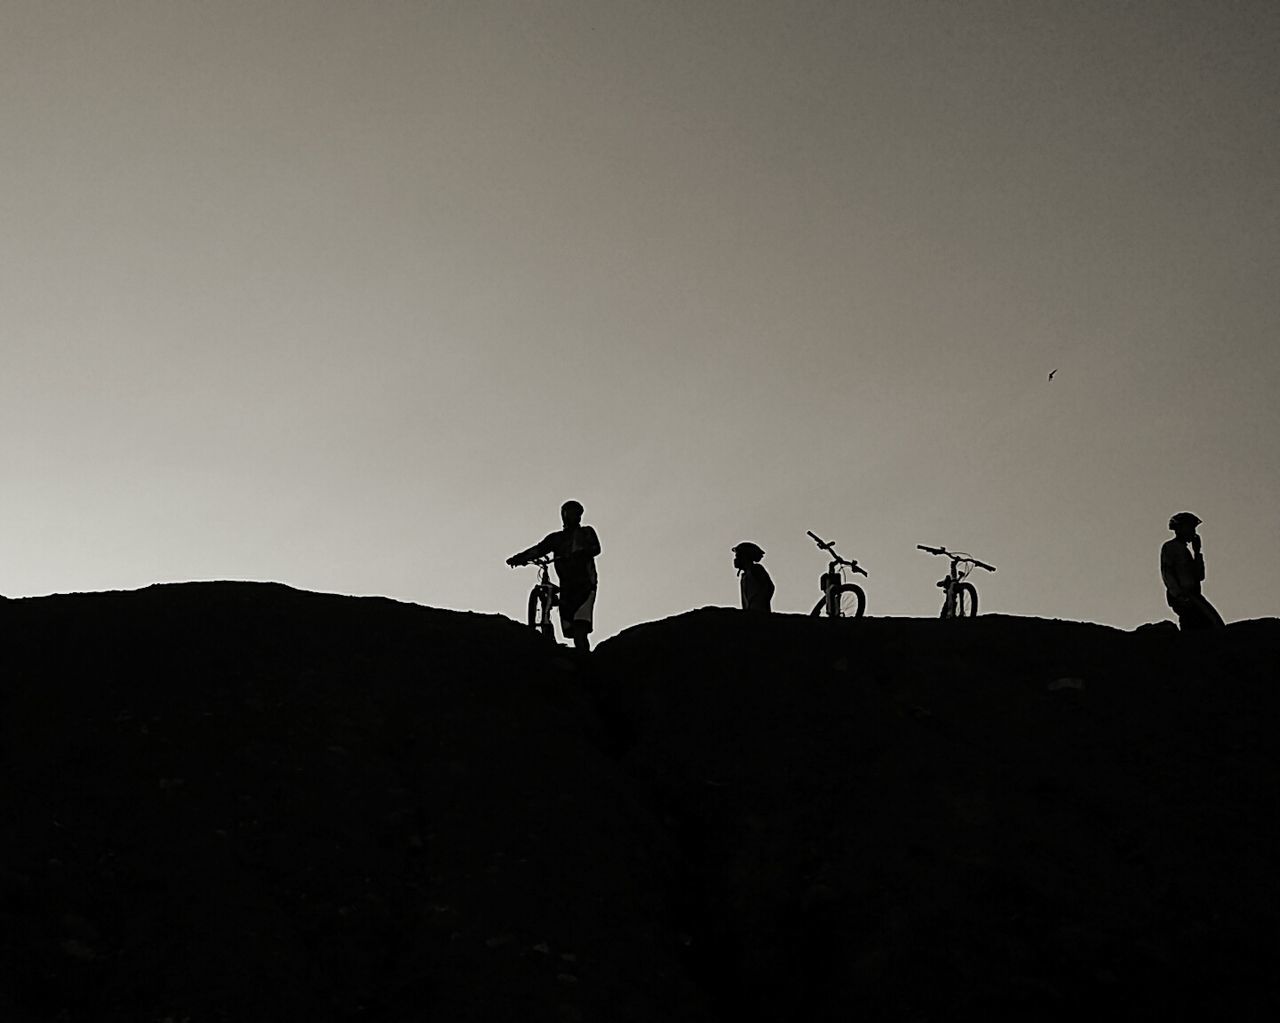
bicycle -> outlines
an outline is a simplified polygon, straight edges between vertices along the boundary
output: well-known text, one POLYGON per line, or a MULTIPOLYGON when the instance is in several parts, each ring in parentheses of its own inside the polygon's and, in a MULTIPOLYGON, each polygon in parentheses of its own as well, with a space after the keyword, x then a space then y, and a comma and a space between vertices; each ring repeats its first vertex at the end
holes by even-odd
POLYGON ((858 565, 856 561, 841 558, 835 550, 835 541, 825 542, 812 531, 806 531, 820 549, 828 552, 831 557, 827 572, 822 575, 820 583, 824 596, 813 608, 811 615, 816 617, 825 613, 829 618, 848 617, 863 617, 867 598, 862 588, 856 584, 844 582, 843 568, 847 567, 853 572, 868 576, 867 572, 858 565))
POLYGON ((552 561, 546 555, 526 563, 539 566, 539 579, 529 593, 527 621, 529 626, 554 641, 555 637, 551 613, 552 608, 560 604, 560 587, 551 582, 548 569, 552 561))
POLYGON ((950 558, 950 568, 947 576, 935 585, 944 589, 944 600, 940 615, 942 619, 977 616, 978 610, 978 596, 976 588, 972 583, 965 581, 975 566, 991 572, 996 572, 995 567, 982 562, 966 553, 948 551, 943 547, 935 548, 917 544, 917 549, 950 558))

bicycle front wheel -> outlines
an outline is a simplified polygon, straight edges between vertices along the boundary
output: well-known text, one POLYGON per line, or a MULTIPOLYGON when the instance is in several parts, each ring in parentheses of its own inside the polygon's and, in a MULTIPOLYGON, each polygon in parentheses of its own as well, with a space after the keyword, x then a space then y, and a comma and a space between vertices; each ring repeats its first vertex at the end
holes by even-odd
MULTIPOLYGON (((866 599, 864 591, 856 584, 846 583, 839 587, 837 593, 837 616, 855 618, 863 616, 865 609, 866 599)), ((822 616, 827 614, 827 599, 825 595, 815 606, 811 612, 811 616, 822 616)))
POLYGON ((972 584, 965 582, 959 584, 956 588, 954 617, 975 617, 978 612, 978 597, 976 589, 972 584))
POLYGON ((554 639, 554 632, 550 614, 549 600, 546 591, 536 585, 529 594, 528 607, 528 625, 548 637, 554 639))

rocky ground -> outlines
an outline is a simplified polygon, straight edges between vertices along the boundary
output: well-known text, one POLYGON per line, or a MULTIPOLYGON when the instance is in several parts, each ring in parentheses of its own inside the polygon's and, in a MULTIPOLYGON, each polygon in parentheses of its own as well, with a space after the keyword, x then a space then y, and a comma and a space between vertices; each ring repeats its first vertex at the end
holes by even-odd
POLYGON ((706 609, 623 632, 584 663, 506 619, 244 583, 204 583, 0 603, 0 1018, 17 1021, 396 1020, 489 1021, 946 1020, 1011 1013, 1058 1020, 1113 1010, 1178 1019, 1280 1012, 1275 953, 1280 946, 1279 621, 1244 622, 1212 637, 995 616, 959 622, 892 618, 837 622, 706 609))

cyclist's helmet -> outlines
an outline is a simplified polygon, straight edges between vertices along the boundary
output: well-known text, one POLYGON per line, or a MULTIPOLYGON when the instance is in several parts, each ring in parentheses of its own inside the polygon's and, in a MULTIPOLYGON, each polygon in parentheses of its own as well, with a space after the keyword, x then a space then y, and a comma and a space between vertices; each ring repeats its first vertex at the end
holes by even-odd
POLYGON ((765 551, 756 544, 750 541, 746 541, 735 545, 732 549, 733 552, 741 557, 746 563, 755 563, 760 561, 765 555, 765 551))
POLYGON ((1188 510, 1174 514, 1170 519, 1168 525, 1169 529, 1175 531, 1183 525, 1187 525, 1195 527, 1201 524, 1202 520, 1188 510))

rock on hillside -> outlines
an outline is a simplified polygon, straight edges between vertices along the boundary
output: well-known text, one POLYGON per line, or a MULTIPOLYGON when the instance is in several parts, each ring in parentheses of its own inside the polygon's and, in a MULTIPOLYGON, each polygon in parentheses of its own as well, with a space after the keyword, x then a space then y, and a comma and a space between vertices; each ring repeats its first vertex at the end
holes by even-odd
POLYGON ((584 664, 507 619, 244 583, 204 583, 0 602, 0 1019, 10 1020, 261 1020, 624 1021, 965 1019, 1014 1012, 1040 1020, 1129 1010, 1145 1018, 1274 1014, 1280 824, 1276 785, 1280 621, 1242 622, 1213 637, 1024 619, 827 621, 709 609, 634 628, 607 642, 584 664))

